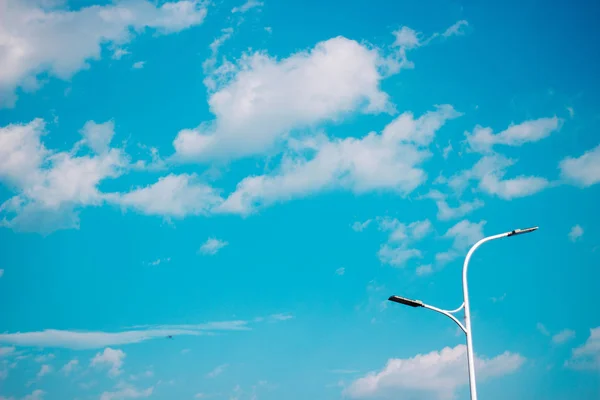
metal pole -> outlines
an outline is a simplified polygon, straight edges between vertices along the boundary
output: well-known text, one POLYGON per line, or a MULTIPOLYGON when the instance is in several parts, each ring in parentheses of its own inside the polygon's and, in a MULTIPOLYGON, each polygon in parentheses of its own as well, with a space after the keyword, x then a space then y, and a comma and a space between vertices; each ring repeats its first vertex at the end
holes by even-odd
POLYGON ((497 239, 530 232, 537 230, 537 226, 532 228, 520 229, 500 234, 487 237, 480 240, 474 245, 470 249, 465 259, 463 269, 463 292, 464 302, 465 324, 465 330, 467 345, 467 352, 469 376, 470 392, 471 400, 477 400, 476 381, 474 359, 474 352, 472 340, 472 334, 470 308, 468 289, 467 274, 469 262, 472 255, 479 246, 486 242, 497 239))

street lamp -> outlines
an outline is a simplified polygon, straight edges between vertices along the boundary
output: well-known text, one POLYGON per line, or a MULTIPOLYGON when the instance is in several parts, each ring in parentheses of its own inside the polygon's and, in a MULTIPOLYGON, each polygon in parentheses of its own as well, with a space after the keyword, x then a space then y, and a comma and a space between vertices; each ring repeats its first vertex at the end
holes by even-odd
POLYGON ((467 272, 470 259, 475 250, 481 245, 486 242, 500 238, 509 237, 532 232, 538 229, 538 227, 530 227, 532 228, 518 229, 504 233, 483 238, 470 248, 465 259, 463 267, 463 302, 460 307, 454 310, 443 310, 426 304, 419 300, 413 300, 398 296, 392 296, 387 300, 415 308, 421 307, 435 311, 448 317, 456 323, 466 335, 470 393, 471 400, 477 400, 474 360, 474 354, 472 340, 472 334, 467 279, 467 272), (453 315, 464 308, 464 312, 465 326, 453 315))

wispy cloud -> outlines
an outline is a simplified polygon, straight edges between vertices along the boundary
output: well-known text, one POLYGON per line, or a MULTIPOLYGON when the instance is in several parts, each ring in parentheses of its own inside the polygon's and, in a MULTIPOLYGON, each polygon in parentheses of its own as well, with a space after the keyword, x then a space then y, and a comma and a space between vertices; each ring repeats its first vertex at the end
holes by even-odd
POLYGON ((217 321, 197 324, 137 325, 120 332, 88 331, 76 331, 47 329, 42 331, 7 333, 0 334, 0 342, 14 346, 56 348, 85 349, 93 349, 137 343, 155 339, 162 339, 168 336, 193 336, 208 335, 215 331, 244 331, 251 330, 251 324, 267 320, 274 321, 284 321, 293 317, 288 314, 275 314, 265 318, 257 318, 250 320, 239 320, 217 321))
POLYGON ((206 255, 214 255, 218 252, 223 248, 228 245, 228 242, 218 239, 214 238, 210 238, 204 243, 203 243, 199 250, 200 253, 206 255))
POLYGON ((583 236, 584 232, 583 228, 579 225, 574 225, 571 229, 568 235, 570 241, 574 242, 578 240, 583 236))
POLYGON ((220 375, 228 368, 228 364, 224 364, 220 365, 215 368, 206 375, 208 377, 206 378, 212 379, 220 375))

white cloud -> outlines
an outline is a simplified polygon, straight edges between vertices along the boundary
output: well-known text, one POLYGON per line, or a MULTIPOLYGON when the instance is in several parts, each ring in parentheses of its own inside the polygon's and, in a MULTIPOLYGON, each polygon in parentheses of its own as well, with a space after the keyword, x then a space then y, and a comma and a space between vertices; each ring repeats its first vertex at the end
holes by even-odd
POLYGON ((573 118, 575 113, 573 107, 566 107, 567 110, 569 114, 570 118, 573 118))
POLYGON ((443 221, 460 218, 484 206, 484 202, 478 199, 471 201, 459 201, 457 207, 452 207, 448 204, 446 195, 436 190, 432 190, 426 195, 421 197, 435 200, 437 208, 438 208, 437 219, 443 221))
POLYGON ((556 344, 561 344, 575 337, 575 331, 569 329, 565 329, 552 336, 552 341, 556 344))
POLYGON ((447 143, 449 144, 447 146, 443 148, 442 154, 444 159, 447 159, 449 155, 453 150, 453 147, 451 143, 447 143))
POLYGON ((44 399, 46 393, 42 390, 36 389, 38 390, 34 390, 31 394, 27 395, 22 399, 24 400, 43 400, 43 397, 44 399))
POLYGON ((421 167, 421 163, 432 155, 427 148, 433 139, 435 133, 448 120, 461 115, 448 105, 442 105, 416 119, 410 112, 402 114, 385 127, 382 134, 370 133, 362 138, 329 139, 323 136, 294 142, 291 148, 283 157, 278 169, 270 174, 247 177, 238 184, 236 189, 216 211, 245 214, 252 212, 258 207, 309 195, 318 192, 337 189, 346 189, 358 194, 375 191, 390 191, 404 195, 409 193, 426 180, 426 173, 421 167))
POLYGON ((180 218, 190 215, 205 215, 222 202, 222 199, 217 191, 211 187, 201 182, 196 174, 171 174, 164 177, 159 178, 157 182, 142 188, 138 188, 126 193, 105 196, 106 199, 125 208, 130 208, 148 215, 156 215, 180 218))
POLYGON ((446 30, 442 35, 444 37, 448 37, 458 35, 462 35, 466 32, 464 32, 464 28, 468 26, 468 21, 464 20, 459 20, 454 24, 447 29, 446 30))
POLYGON ((372 221, 371 219, 367 219, 367 220, 363 222, 357 221, 353 223, 352 228, 353 230, 357 232, 361 232, 368 227, 368 226, 372 221))
POLYGON ((411 248, 411 245, 427 236, 432 230, 432 223, 428 220, 416 221, 406 225, 394 218, 385 217, 383 218, 378 218, 379 230, 390 231, 387 242, 382 245, 377 253, 379 260, 383 263, 398 267, 402 267, 409 261, 414 258, 422 258, 422 252, 417 249, 411 248))
POLYGON ((144 61, 137 61, 132 65, 132 69, 140 69, 144 68, 146 62, 144 61))
MULTIPOLYGON (((210 74, 214 73, 215 66, 217 62, 217 57, 219 49, 233 34, 233 28, 226 28, 221 30, 221 35, 215 39, 209 46, 211 52, 211 56, 202 64, 203 68, 205 74, 210 74)), ((205 83, 210 90, 214 90, 216 82, 212 79, 208 79, 205 83)))
POLYGON ((418 267, 417 266, 416 273, 419 276, 423 276, 431 274, 433 272, 432 265, 428 264, 429 265, 422 265, 418 267))
POLYGON ((153 393, 154 388, 150 387, 144 390, 140 390, 130 385, 123 384, 118 386, 117 390, 112 392, 103 392, 100 397, 100 400, 117 400, 132 399, 145 398, 150 397, 153 393))
POLYGON ((35 377, 40 378, 52 372, 53 370, 53 368, 49 365, 45 364, 41 366, 40 370, 35 377))
POLYGON ((595 369, 600 370, 600 326, 590 330, 590 335, 584 344, 573 349, 570 360, 565 362, 565 366, 575 369, 595 369))
POLYGON ((17 0, 4 0, 0 16, 0 35, 3 39, 3 50, 0 59, 0 96, 9 106, 15 99, 13 92, 18 87, 31 90, 39 86, 37 75, 45 73, 63 79, 68 79, 78 71, 89 67, 89 61, 99 59, 103 45, 120 46, 132 40, 135 34, 149 28, 163 34, 177 32, 202 23, 206 14, 204 2, 193 0, 186 0, 164 3, 159 7, 146 0, 133 0, 100 6, 83 7, 75 11, 55 8, 50 10, 39 7, 33 2, 17 0))
POLYGON ((69 375, 72 372, 78 367, 79 363, 80 362, 76 359, 72 359, 74 360, 71 360, 62 367, 61 370, 65 375, 69 375))
POLYGON ((561 128, 563 121, 556 117, 550 118, 542 118, 535 120, 529 120, 517 125, 512 124, 505 130, 497 134, 493 134, 492 128, 485 128, 477 125, 472 133, 466 133, 467 141, 471 149, 477 152, 489 152, 494 145, 519 146, 531 142, 535 142, 547 137, 553 132, 561 128))
POLYGON ((550 336, 550 334, 546 327, 541 323, 538 322, 536 325, 537 330, 542 334, 545 336, 550 336))
POLYGON ((253 8, 260 7, 264 5, 264 3, 260 1, 254 0, 247 0, 244 4, 238 7, 234 7, 231 11, 233 13, 244 13, 253 8))
POLYGON ((207 378, 209 378, 211 379, 216 377, 220 375, 228 368, 228 364, 224 364, 218 366, 210 372, 207 374, 207 378))
POLYGON ((97 123, 91 120, 86 122, 81 131, 80 131, 83 137, 83 142, 87 144, 93 151, 99 154, 104 153, 109 150, 110 143, 114 135, 114 121, 108 121, 104 123, 97 123))
POLYGON ((594 148, 586 152, 578 158, 567 157, 560 162, 559 166, 562 178, 567 181, 582 187, 587 187, 600 182, 600 144, 594 148))
MULTIPOLYGON (((77 214, 77 208, 88 205, 100 205, 104 200, 97 187, 102 180, 119 176, 128 163, 128 159, 120 149, 111 149, 97 155, 86 155, 78 156, 74 154, 78 149, 76 144, 72 152, 52 152, 46 149, 40 139, 45 131, 44 120, 36 119, 26 124, 13 124, 0 128, 0 179, 18 194, 0 205, 0 225, 23 231, 31 231, 47 233, 57 229, 77 227, 79 222, 77 214)), ((81 132, 89 132, 85 129, 81 132)))
POLYGON ((337 276, 338 275, 341 276, 345 274, 345 268, 343 267, 341 267, 337 269, 336 270, 335 272, 337 276))
POLYGON ((440 264, 444 264, 453 260, 465 252, 466 249, 471 246, 484 237, 483 228, 487 221, 480 221, 478 224, 465 219, 452 226, 444 235, 445 238, 452 239, 453 243, 451 247, 448 251, 436 254, 436 261, 440 264))
POLYGON ((584 232, 583 228, 579 225, 578 224, 574 226, 573 226, 570 231, 568 235, 569 239, 573 242, 577 241, 578 240, 583 236, 584 232))
POLYGON ((414 258, 421 258, 422 254, 420 250, 400 247, 394 247, 387 244, 383 244, 377 254, 379 258, 382 263, 387 264, 394 266, 401 266, 405 265, 408 261, 414 258))
POLYGON ((209 106, 216 119, 193 129, 181 130, 173 142, 179 160, 204 161, 217 158, 233 158, 265 153, 286 138, 291 130, 310 128, 321 122, 338 120, 342 115, 356 111, 372 113, 391 110, 388 95, 380 90, 379 85, 383 78, 379 71, 382 58, 376 50, 371 50, 355 41, 338 37, 317 44, 311 51, 297 53, 279 61, 263 53, 256 53, 242 56, 236 64, 226 63, 216 69, 211 79, 217 90, 209 96, 209 106))
POLYGON ((420 34, 414 30, 406 26, 404 26, 399 29, 393 32, 395 39, 392 46, 408 49, 419 47, 421 45, 420 34))
POLYGON ((99 348, 111 345, 120 345, 140 342, 157 338, 163 338, 169 335, 199 335, 203 332, 183 329, 158 329, 136 330, 126 331, 113 333, 111 332, 80 332, 57 330, 49 330, 30 332, 4 333, 0 334, 0 343, 6 343, 18 346, 47 347, 58 347, 76 349, 92 349, 99 348))
POLYGON ((123 361, 126 355, 122 350, 117 349, 117 350, 108 347, 104 349, 104 351, 96 354, 91 361, 90 365, 93 366, 108 367, 109 371, 108 373, 110 377, 115 377, 121 374, 122 372, 121 368, 123 364, 123 361))
POLYGON ((55 358, 55 355, 53 354, 45 354, 35 357, 34 361, 38 363, 45 363, 55 358))
POLYGON ((208 238, 207 241, 202 244, 199 250, 200 253, 207 255, 214 255, 218 252, 224 247, 228 245, 228 242, 214 238, 208 238))
POLYGON ((0 278, 2 278, 4 274, 4 269, 0 269, 0 278))
MULTIPOLYGON (((378 372, 372 372, 354 382, 345 389, 345 394, 353 398, 395 398, 402 396, 413 399, 453 399, 458 388, 468 383, 468 378, 466 356, 466 346, 460 345, 453 348, 445 348, 440 351, 434 351, 427 354, 420 354, 408 359, 390 359, 382 370, 378 372)), ((506 352, 491 359, 475 357, 475 365, 479 378, 483 380, 512 373, 519 369, 525 361, 522 355, 506 352)))
POLYGON ((497 154, 491 154, 483 157, 469 170, 462 171, 454 176, 448 181, 448 185, 456 191, 460 193, 466 188, 470 180, 474 180, 478 181, 478 189, 491 195, 495 195, 506 200, 532 195, 548 187, 551 184, 544 178, 528 176, 519 176, 515 178, 505 179, 506 169, 514 164, 516 161, 497 154))
POLYGON ((115 49, 114 50, 111 58, 116 60, 120 60, 123 56, 130 54, 131 54, 127 49, 121 48, 119 47, 115 49))
POLYGON ((0 357, 4 357, 14 353, 14 352, 16 348, 13 346, 9 346, 5 347, 0 347, 0 357))

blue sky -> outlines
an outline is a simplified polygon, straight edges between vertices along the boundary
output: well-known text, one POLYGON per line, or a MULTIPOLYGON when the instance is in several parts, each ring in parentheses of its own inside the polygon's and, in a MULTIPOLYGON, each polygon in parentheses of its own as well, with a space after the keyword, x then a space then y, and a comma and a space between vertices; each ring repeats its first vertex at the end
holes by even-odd
POLYGON ((486 244, 473 256, 469 277, 480 398, 589 399, 600 398, 599 223, 600 173, 598 46, 600 7, 587 2, 361 1, 337 2, 214 1, 125 1, 0 0, 0 400, 128 399, 467 399, 468 391, 464 338, 450 321, 434 313, 387 304, 388 295, 399 294, 452 310, 460 304, 462 261, 469 247, 482 237, 537 224, 538 232, 486 244))

